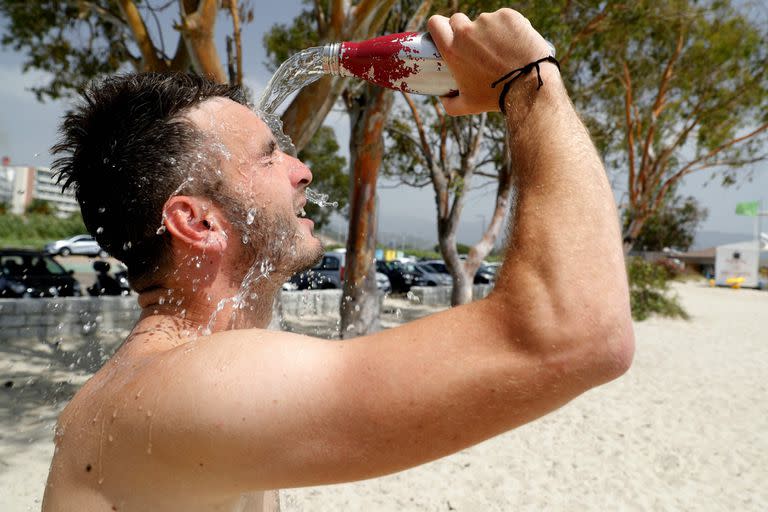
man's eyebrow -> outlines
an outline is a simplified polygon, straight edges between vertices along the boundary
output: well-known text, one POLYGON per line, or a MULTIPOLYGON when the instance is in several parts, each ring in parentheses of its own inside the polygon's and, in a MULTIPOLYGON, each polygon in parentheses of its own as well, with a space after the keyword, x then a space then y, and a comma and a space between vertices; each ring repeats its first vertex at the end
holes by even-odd
POLYGON ((263 148, 262 155, 263 156, 268 156, 273 154, 277 148, 277 144, 275 140, 276 139, 270 139, 266 145, 261 148, 263 148))

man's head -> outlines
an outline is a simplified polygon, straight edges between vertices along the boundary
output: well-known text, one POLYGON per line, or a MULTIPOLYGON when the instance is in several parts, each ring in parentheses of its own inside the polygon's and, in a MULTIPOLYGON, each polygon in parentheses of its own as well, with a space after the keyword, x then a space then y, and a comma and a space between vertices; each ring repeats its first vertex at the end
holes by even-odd
POLYGON ((295 239, 291 257, 280 262, 289 272, 312 263, 319 251, 319 242, 311 236, 311 226, 301 226, 293 210, 303 200, 304 189, 311 179, 308 168, 276 149, 268 155, 272 133, 245 105, 247 99, 239 88, 213 83, 195 75, 146 73, 111 77, 89 87, 83 94, 83 102, 67 115, 61 127, 61 141, 52 149, 59 157, 53 165, 65 186, 74 186, 85 224, 103 248, 127 264, 132 284, 139 291, 158 285, 178 262, 172 260, 179 249, 242 252, 239 262, 252 264, 256 257, 279 259, 270 254, 276 235, 289 239, 279 249, 288 248, 295 239), (215 231, 226 241, 208 248, 210 237, 188 237, 182 223, 185 214, 192 229, 215 231))

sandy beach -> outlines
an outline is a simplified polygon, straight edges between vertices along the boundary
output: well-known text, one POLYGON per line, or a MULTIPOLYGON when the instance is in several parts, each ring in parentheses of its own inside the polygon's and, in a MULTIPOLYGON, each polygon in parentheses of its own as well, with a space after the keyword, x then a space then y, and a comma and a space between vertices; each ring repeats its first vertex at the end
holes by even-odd
MULTIPOLYGON (((702 281, 674 284, 691 321, 654 318, 635 324, 637 349, 633 368, 619 380, 586 393, 561 409, 533 423, 446 458, 396 475, 357 483, 282 491, 281 498, 284 511, 478 511, 545 510, 562 511, 647 510, 768 511, 768 397, 766 379, 768 372, 768 292, 708 288, 702 281)), ((16 344, 0 346, 0 512, 39 510, 52 447, 52 429, 57 413, 93 368, 85 361, 58 360, 44 344, 16 344)), ((389 326, 409 316, 402 312, 389 315, 384 324, 389 326)), ((302 319, 314 329, 321 329, 323 320, 302 319)))

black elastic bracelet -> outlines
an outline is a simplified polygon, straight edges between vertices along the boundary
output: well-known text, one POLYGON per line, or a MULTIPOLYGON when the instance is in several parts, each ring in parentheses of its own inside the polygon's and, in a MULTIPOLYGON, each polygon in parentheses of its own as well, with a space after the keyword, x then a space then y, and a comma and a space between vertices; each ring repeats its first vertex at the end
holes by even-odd
POLYGON ((513 82, 522 75, 527 75, 534 69, 536 70, 538 82, 537 90, 540 89, 544 82, 541 77, 539 64, 545 62, 550 62, 555 64, 560 71, 560 65, 558 61, 555 57, 551 55, 530 63, 520 68, 511 71, 500 78, 491 84, 491 88, 495 88, 500 83, 506 81, 501 91, 499 98, 499 103, 500 111, 504 114, 506 114, 504 105, 506 96, 513 82))

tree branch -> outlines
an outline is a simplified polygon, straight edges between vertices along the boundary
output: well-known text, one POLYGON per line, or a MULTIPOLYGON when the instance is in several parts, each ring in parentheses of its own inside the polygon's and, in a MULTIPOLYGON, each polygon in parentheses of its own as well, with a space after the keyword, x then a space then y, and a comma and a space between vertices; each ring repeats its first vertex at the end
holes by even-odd
POLYGON ((401 90, 401 93, 409 108, 413 117, 417 130, 420 143, 419 145, 425 157, 427 166, 430 171, 434 168, 434 159, 432 153, 426 134, 421 117, 415 104, 409 93, 401 90))
POLYGON ((411 32, 417 31, 421 27, 422 27, 432 4, 432 0, 423 0, 412 16, 408 21, 406 27, 406 31, 411 32))
POLYGON ((324 34, 327 30, 327 22, 325 17, 325 13, 323 7, 323 2, 320 0, 314 0, 314 6, 315 18, 317 26, 317 31, 320 35, 324 34))
POLYGON ((352 15, 347 17, 345 21, 344 33, 345 39, 358 39, 377 32, 383 25, 386 15, 393 7, 395 0, 361 0, 357 5, 352 8, 352 15))
MULTIPOLYGON (((665 182, 660 191, 660 195, 666 193, 668 189, 686 175, 698 170, 712 167, 723 164, 716 162, 706 162, 711 158, 732 146, 739 143, 752 138, 768 130, 768 123, 763 124, 751 132, 740 137, 735 138, 715 148, 705 155, 689 162, 669 178, 665 182), (703 165, 699 166, 701 162, 705 162, 703 165)), ((659 203, 658 198, 656 203, 659 203)))
POLYGON ((142 17, 135 3, 131 0, 119 0, 119 5, 127 23, 141 52, 145 71, 161 71, 165 69, 164 63, 158 58, 157 51, 152 41, 142 17))
POLYGON ((214 36, 214 31, 218 5, 216 0, 198 0, 195 12, 188 13, 189 8, 195 3, 188 0, 180 0, 182 20, 180 30, 183 36, 192 65, 200 74, 220 83, 226 83, 227 79, 215 47, 214 36))
POLYGON ((328 34, 324 34, 326 40, 329 38, 334 39, 341 35, 349 7, 347 2, 344 0, 333 0, 331 7, 331 23, 329 29, 328 34))
POLYGON ((636 200, 636 180, 635 157, 634 137, 633 130, 634 130, 632 112, 633 100, 631 75, 626 61, 623 61, 623 76, 622 83, 625 88, 625 106, 626 134, 628 149, 629 179, 630 203, 633 207, 636 200))
POLYGON ((494 180, 496 180, 499 178, 499 174, 494 174, 488 173, 481 171, 477 171, 477 169, 474 173, 475 175, 487 178, 494 180))
POLYGON ((672 76, 672 72, 681 52, 684 40, 684 32, 682 28, 678 34, 675 50, 668 61, 662 74, 654 104, 652 110, 650 123, 646 135, 640 167, 642 173, 645 175, 648 171, 647 167, 650 156, 650 150, 655 132, 658 118, 663 111, 666 105, 665 97, 669 82, 672 76))
POLYGON ((418 140, 411 135, 411 134, 393 126, 389 126, 388 129, 390 131, 396 133, 405 138, 418 149, 419 152, 424 160, 423 164, 425 168, 430 166, 429 161, 430 156, 425 150, 425 146, 418 140))
POLYGON ((242 60, 242 54, 241 33, 239 13, 238 2, 237 0, 229 0, 229 12, 232 17, 233 29, 233 35, 235 47, 236 61, 236 75, 235 79, 232 83, 232 85, 242 86, 243 79, 242 60))
POLYGON ((125 19, 122 18, 110 10, 92 2, 83 0, 79 4, 80 6, 91 10, 101 18, 114 24, 130 30, 130 27, 125 19))
POLYGON ((575 48, 579 42, 596 32, 600 29, 600 25, 607 16, 609 11, 614 7, 623 8, 621 4, 616 5, 611 2, 607 2, 603 9, 589 20, 578 33, 575 34, 572 38, 567 49, 559 59, 561 66, 565 66, 575 48))

